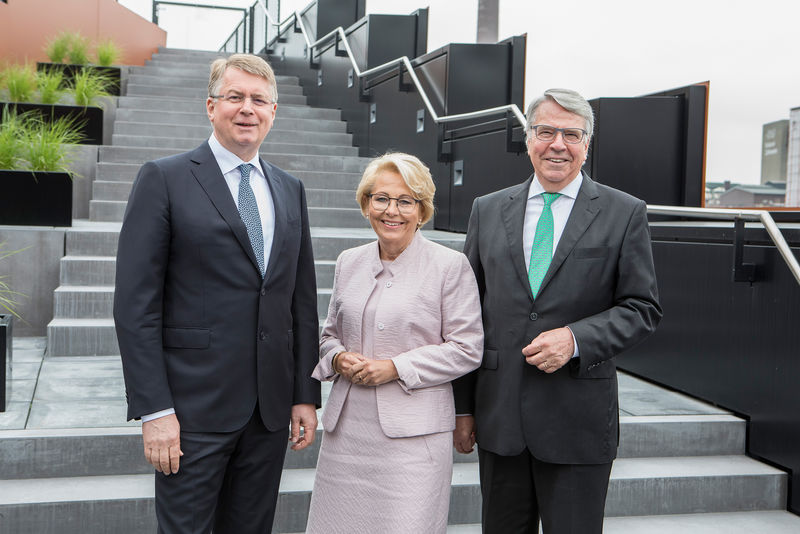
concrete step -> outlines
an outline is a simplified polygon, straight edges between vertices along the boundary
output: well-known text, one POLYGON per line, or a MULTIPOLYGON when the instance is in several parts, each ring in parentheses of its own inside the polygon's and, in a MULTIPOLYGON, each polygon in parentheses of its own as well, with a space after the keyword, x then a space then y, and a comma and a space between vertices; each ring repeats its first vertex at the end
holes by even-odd
POLYGON ((114 256, 65 256, 61 259, 60 268, 60 284, 63 286, 75 285, 92 286, 113 286, 115 281, 116 259, 114 256))
POLYGON ((66 234, 66 256, 105 256, 116 257, 120 229, 121 223, 89 223, 67 229, 66 234))
POLYGON ((172 57, 177 56, 181 58, 206 58, 227 57, 231 55, 231 53, 224 52, 190 49, 171 47, 159 46, 156 53, 153 54, 153 57, 172 57))
MULTIPOLYGON (((335 272, 336 260, 315 260, 315 269, 317 288, 332 288, 335 272)), ((321 320, 324 320, 327 314, 327 308, 324 312, 319 314, 321 320)))
MULTIPOLYGON (((207 88, 198 88, 175 86, 155 86, 129 83, 127 87, 127 94, 133 96, 156 96, 168 98, 191 98, 204 102, 207 98, 207 88)), ((306 97, 301 94, 281 94, 279 90, 279 103, 306 104, 306 97)))
MULTIPOLYGON (((261 151, 260 155, 265 159, 290 173, 297 171, 322 171, 333 172, 362 173, 371 159, 358 157, 339 157, 308 155, 300 157, 290 154, 278 154, 261 151)), ((103 163, 132 163, 140 165, 147 161, 182 153, 185 150, 177 149, 102 146, 98 148, 99 156, 98 160, 103 163)))
MULTIPOLYGON (((261 149, 270 152, 281 152, 287 154, 309 154, 339 156, 358 156, 358 148, 342 144, 338 145, 296 141, 288 143, 282 143, 278 141, 281 132, 276 130, 274 138, 271 134, 266 142, 262 144, 261 149)), ((192 138, 113 134, 111 143, 116 146, 167 148, 173 148, 185 150, 192 150, 209 137, 205 136, 192 138)), ((315 136, 313 132, 285 132, 292 134, 293 137, 315 136)))
MULTIPOLYGON (((352 142, 353 136, 347 133, 303 131, 297 130, 271 130, 265 141, 261 146, 261 150, 268 152, 279 151, 272 145, 296 145, 291 147, 289 153, 295 154, 320 153, 331 148, 314 148, 317 147, 345 147, 349 149, 347 155, 358 155, 358 148, 354 147, 352 142)), ((184 137, 188 134, 182 129, 178 136, 166 137, 151 134, 145 135, 135 135, 116 133, 111 135, 111 144, 115 146, 134 146, 174 148, 184 150, 190 150, 197 147, 211 135, 211 125, 201 129, 203 136, 195 132, 195 137, 184 137)), ((155 134, 161 134, 157 130, 155 134)), ((193 129, 198 127, 193 125, 193 129)))
MULTIPOLYGON (((368 223, 361 213, 360 209, 352 208, 339 208, 317 207, 309 205, 308 210, 310 226, 329 226, 347 228, 360 228, 369 227, 368 223)), ((102 222, 122 222, 128 200, 90 200, 90 220, 102 222)))
MULTIPOLYGON (((113 133, 129 135, 194 138, 199 140, 209 138, 213 126, 208 121, 195 125, 184 125, 161 122, 157 123, 147 122, 133 122, 118 120, 115 123, 113 133)), ((270 132, 286 131, 319 132, 346 134, 346 123, 341 121, 295 118, 288 118, 276 117, 270 132)))
MULTIPOLYGON (((145 85, 153 87, 160 87, 164 86, 190 88, 202 90, 207 94, 208 90, 209 75, 206 73, 198 76, 175 75, 165 75, 133 74, 128 77, 128 83, 136 85, 145 85)), ((276 84, 280 101, 280 96, 292 94, 299 95, 303 94, 302 87, 296 83, 290 84, 282 83, 276 79, 276 84)))
MULTIPOLYGON (((357 205, 352 192, 347 190, 327 189, 316 189, 307 189, 307 201, 309 206, 319 207, 352 208, 357 205)), ((96 201, 127 201, 132 185, 132 181, 115 181, 95 180, 92 185, 92 199, 96 201)))
MULTIPOLYGON (((612 474, 606 508, 608 517, 654 515, 653 508, 676 514, 695 513, 699 511, 714 513, 779 510, 784 506, 786 495, 786 474, 777 470, 741 456, 728 456, 716 461, 705 456, 699 463, 691 458, 667 459, 617 460, 612 474), (625 475, 629 468, 651 472, 646 487, 639 483, 640 478, 625 475)), ((151 474, 14 480, 0 481, 0 511, 10 532, 71 533, 108 532, 112 529, 128 528, 129 522, 152 518, 153 485, 151 474), (93 524, 80 522, 73 527, 67 520, 92 512, 93 524), (34 526, 39 530, 20 530, 24 526, 34 526), (58 530, 52 530, 52 523, 57 524, 58 530)), ((301 532, 304 528, 315 469, 288 469, 283 472, 274 532, 301 532)), ((473 463, 454 464, 449 520, 450 524, 473 524, 479 522, 480 506, 477 465, 473 463)))
MULTIPOLYGON (((117 110, 115 120, 132 122, 168 123, 175 124, 198 125, 207 125, 209 121, 206 112, 205 105, 201 110, 181 111, 150 110, 146 109, 122 108, 117 110)), ((298 106, 279 106, 277 114, 281 118, 296 118, 341 121, 341 112, 335 109, 317 108, 298 106)))
MULTIPOLYGON (((607 517, 604 521, 603 534, 673 534, 681 532, 689 534, 751 534, 758 533, 781 534, 795 534, 800 532, 800 517, 785 511, 756 511, 748 512, 681 514, 659 516, 607 517)), ((482 534, 481 524, 468 524, 466 525, 448 525, 447 534, 482 534)))
POLYGON ((48 344, 47 357, 74 356, 97 356, 118 355, 119 351, 113 319, 109 318, 90 319, 80 318, 54 318, 48 325, 47 330, 48 344))
POLYGON ((113 313, 114 286, 83 286, 61 285, 54 292, 54 318, 67 318, 98 319, 111 318, 113 313))
MULTIPOLYGON (((307 189, 333 189, 350 190, 355 203, 355 190, 361 178, 361 174, 355 173, 316 171, 306 171, 292 170, 291 174, 302 181, 307 189)), ((98 162, 95 182, 133 182, 142 164, 136 163, 114 163, 98 162)))
MULTIPOLYGON (((209 70, 211 61, 210 58, 207 64, 193 64, 189 66, 160 67, 151 65, 147 66, 132 66, 128 68, 131 75, 170 76, 204 77, 207 83, 209 76, 209 70)), ((295 76, 276 75, 276 82, 279 84, 290 84, 299 85, 299 78, 295 76)))

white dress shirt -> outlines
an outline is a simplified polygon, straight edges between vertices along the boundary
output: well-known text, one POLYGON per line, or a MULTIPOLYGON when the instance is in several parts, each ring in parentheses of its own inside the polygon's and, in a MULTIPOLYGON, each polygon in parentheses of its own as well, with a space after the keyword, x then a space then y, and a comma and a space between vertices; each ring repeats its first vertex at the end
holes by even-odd
MULTIPOLYGON (((544 201, 542 195, 545 191, 535 175, 529 188, 523 230, 523 249, 526 271, 529 270, 532 247, 537 224, 543 209, 544 201)), ((551 203, 551 209, 553 216, 554 230, 553 241, 553 254, 556 250, 579 191, 582 184, 582 174, 580 171, 577 176, 559 192, 560 196, 551 203)), ((572 357, 577 357, 579 354, 577 341, 573 333, 574 351, 572 357)))
MULTIPOLYGON (((274 234, 274 227, 275 221, 273 200, 265 177, 265 173, 260 164, 258 154, 251 160, 246 162, 222 146, 212 133, 208 141, 209 145, 231 193, 238 210, 238 199, 239 185, 241 181, 241 172, 238 167, 244 163, 250 163, 253 167, 250 174, 250 184, 255 196, 260 217, 264 244, 264 265, 268 266, 274 234)), ((141 416, 142 422, 146 422, 175 413, 174 407, 154 413, 141 416)))

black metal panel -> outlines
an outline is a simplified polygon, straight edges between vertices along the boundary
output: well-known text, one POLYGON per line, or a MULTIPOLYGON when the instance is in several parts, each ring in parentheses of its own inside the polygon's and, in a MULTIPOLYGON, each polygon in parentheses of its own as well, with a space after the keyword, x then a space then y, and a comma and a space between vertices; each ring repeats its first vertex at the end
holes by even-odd
POLYGON ((340 26, 346 28, 350 26, 357 21, 364 17, 365 11, 365 0, 317 0, 316 35, 317 39, 322 37, 334 29, 340 26))
POLYGON ((47 226, 70 227, 72 220, 72 179, 69 174, 61 172, 41 172, 0 170, 0 225, 47 226))
MULTIPOLYGON (((678 226, 658 225, 652 227, 653 247, 664 317, 656 333, 639 346, 617 359, 620 368, 739 413, 749 420, 748 453, 791 471, 790 510, 800 513, 800 390, 797 385, 800 374, 800 328, 800 288, 763 229, 747 228, 745 236, 744 260, 756 264, 756 280, 753 284, 732 282, 733 253, 733 225, 678 226)), ((800 255, 800 229, 783 230, 796 256, 800 255)))
POLYGON ((103 108, 92 106, 88 107, 60 104, 49 105, 45 104, 0 102, 0 109, 4 110, 8 108, 15 109, 18 114, 29 112, 37 114, 43 121, 52 122, 62 118, 66 118, 74 121, 75 129, 83 136, 79 144, 98 145, 103 144, 103 108))
POLYGON ((7 390, 7 380, 11 379, 10 375, 12 354, 12 317, 10 314, 0 315, 0 412, 6 412, 7 404, 11 399, 11 391, 9 387, 7 390))
POLYGON ((683 205, 684 118, 683 99, 676 97, 641 97, 637 98, 601 98, 590 101, 596 118, 595 134, 592 140, 586 168, 592 178, 599 182, 629 193, 651 204, 672 205, 683 205))

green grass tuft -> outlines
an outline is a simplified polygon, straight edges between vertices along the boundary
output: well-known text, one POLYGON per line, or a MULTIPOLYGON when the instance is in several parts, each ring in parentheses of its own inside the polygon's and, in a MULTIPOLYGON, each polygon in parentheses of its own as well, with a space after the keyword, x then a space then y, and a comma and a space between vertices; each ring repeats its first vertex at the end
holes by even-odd
POLYGON ((37 82, 39 93, 39 100, 44 104, 57 104, 64 93, 66 89, 63 85, 63 71, 56 69, 52 69, 47 71, 39 71, 37 74, 37 82))
POLYGON ((71 64, 84 65, 89 64, 89 56, 90 42, 88 38, 76 32, 72 37, 67 55, 71 64))
POLYGON ((102 97, 109 96, 108 88, 114 83, 113 79, 109 76, 103 73, 90 69, 83 68, 80 72, 75 73, 72 85, 70 89, 74 96, 76 105, 83 106, 91 106, 96 105, 97 99, 102 97))
POLYGON ((68 54, 71 44, 73 38, 73 34, 66 32, 62 32, 48 42, 45 48, 45 52, 52 63, 63 63, 68 54))
POLYGON ((121 57, 122 51, 120 47, 111 40, 107 40, 98 43, 96 46, 96 52, 97 64, 101 66, 111 66, 117 63, 121 57))
POLYGON ((36 73, 31 65, 10 65, 4 69, 2 77, 10 101, 15 102, 30 102, 33 98, 36 87, 36 73))

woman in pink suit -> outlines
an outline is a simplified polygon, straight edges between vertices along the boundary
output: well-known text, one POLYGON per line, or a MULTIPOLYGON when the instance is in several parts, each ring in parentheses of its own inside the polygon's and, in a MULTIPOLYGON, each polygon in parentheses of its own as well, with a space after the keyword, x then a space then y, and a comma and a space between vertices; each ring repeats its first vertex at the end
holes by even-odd
POLYGON ((428 168, 414 156, 394 152, 373 160, 365 171, 355 197, 377 236, 377 241, 342 252, 337 261, 333 293, 320 344, 320 361, 312 376, 334 382, 322 419, 324 430, 306 532, 356 534, 445 533, 447 524, 452 467, 452 431, 455 426, 454 403, 450 381, 478 367, 482 358, 483 333, 477 284, 465 255, 428 240, 417 230, 432 217, 435 187, 428 168))

